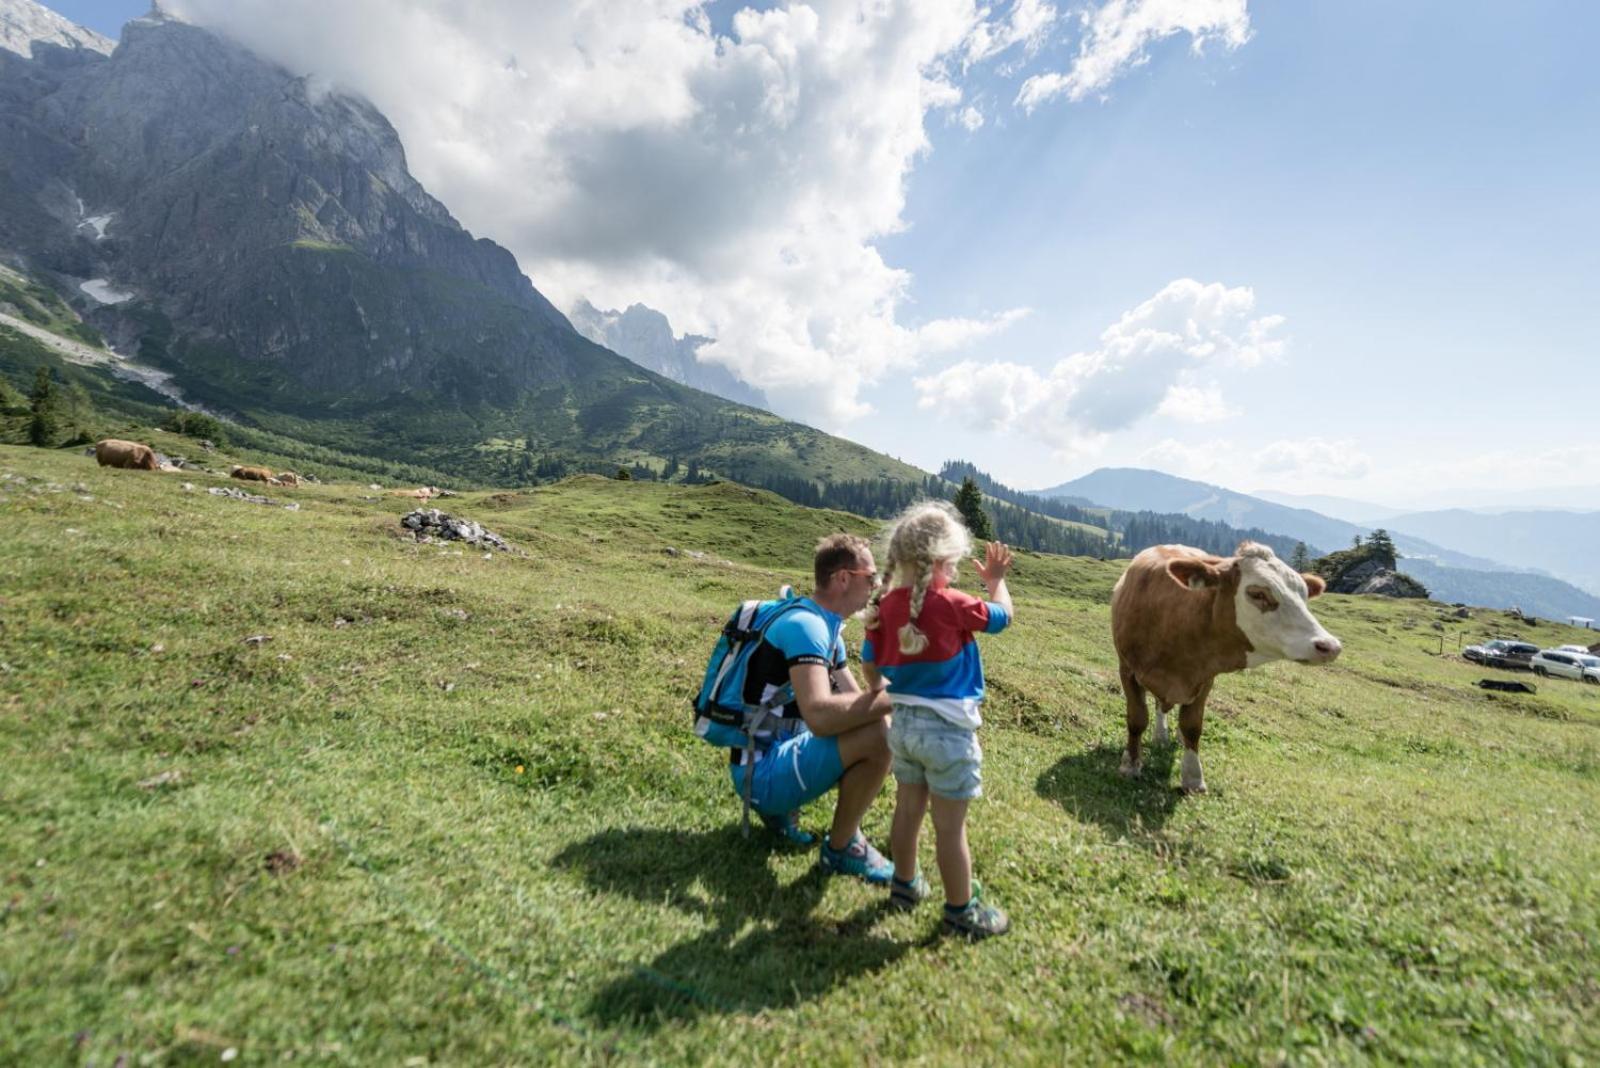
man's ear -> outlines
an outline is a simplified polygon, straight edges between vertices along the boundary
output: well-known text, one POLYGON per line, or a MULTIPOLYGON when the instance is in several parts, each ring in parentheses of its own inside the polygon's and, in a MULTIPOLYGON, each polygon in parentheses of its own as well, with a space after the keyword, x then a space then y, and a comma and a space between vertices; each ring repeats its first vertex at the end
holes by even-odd
POLYGON ((1193 559, 1177 559, 1168 563, 1167 572, 1174 581, 1187 589, 1196 590, 1220 585, 1225 569, 1203 560, 1193 559))
POLYGON ((1316 574, 1302 573, 1301 577, 1306 581, 1308 598, 1315 598, 1326 591, 1326 583, 1324 579, 1316 574))

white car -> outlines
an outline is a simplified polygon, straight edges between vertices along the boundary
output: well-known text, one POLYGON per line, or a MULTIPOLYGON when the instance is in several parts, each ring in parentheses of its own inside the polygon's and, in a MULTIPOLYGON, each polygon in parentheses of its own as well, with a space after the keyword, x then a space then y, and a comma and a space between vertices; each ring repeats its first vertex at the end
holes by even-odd
POLYGON ((1576 654, 1581 656, 1592 655, 1589 647, 1581 645, 1571 644, 1556 647, 1557 651, 1576 654))
POLYGON ((1569 678, 1600 685, 1600 658, 1585 652, 1581 654, 1557 649, 1549 649, 1538 652, 1531 658, 1530 667, 1535 674, 1546 677, 1553 676, 1569 678))

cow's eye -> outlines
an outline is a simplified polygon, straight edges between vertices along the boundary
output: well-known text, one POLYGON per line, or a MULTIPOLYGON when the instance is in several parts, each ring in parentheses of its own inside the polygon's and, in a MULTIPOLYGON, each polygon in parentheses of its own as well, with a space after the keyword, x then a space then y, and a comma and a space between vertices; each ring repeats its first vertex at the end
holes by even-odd
POLYGON ((1278 607, 1278 603, 1267 589, 1260 587, 1252 587, 1247 589, 1247 595, 1253 605, 1263 612, 1268 612, 1274 610, 1278 607))

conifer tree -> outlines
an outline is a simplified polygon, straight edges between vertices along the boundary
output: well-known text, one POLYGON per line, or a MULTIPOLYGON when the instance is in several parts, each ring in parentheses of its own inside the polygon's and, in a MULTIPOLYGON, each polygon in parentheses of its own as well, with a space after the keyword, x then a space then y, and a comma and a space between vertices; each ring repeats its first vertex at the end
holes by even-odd
POLYGON ((54 445, 58 432, 57 397, 53 379, 48 368, 41 366, 37 371, 31 398, 31 417, 29 429, 29 440, 32 445, 47 447, 54 445))
POLYGON ((1307 545, 1302 541, 1296 543, 1290 562, 1292 568, 1297 571, 1304 572, 1309 568, 1309 553, 1307 545))
POLYGON ((974 538, 983 541, 993 540, 994 534, 989 517, 983 508, 981 491, 971 476, 966 476, 954 497, 954 503, 974 538))
POLYGON ((1367 541, 1367 546, 1373 557, 1379 560, 1388 568, 1394 568, 1398 557, 1398 553, 1391 538, 1385 529, 1379 528, 1372 532, 1367 541))

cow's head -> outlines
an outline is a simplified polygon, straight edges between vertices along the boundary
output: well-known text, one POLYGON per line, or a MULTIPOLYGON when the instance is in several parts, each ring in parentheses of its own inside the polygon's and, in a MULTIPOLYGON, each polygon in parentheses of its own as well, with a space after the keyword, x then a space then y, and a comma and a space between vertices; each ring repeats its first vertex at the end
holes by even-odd
POLYGON ((1300 574, 1278 559, 1269 547, 1245 541, 1231 559, 1180 558, 1168 562, 1167 571, 1174 580, 1192 591, 1214 587, 1233 598, 1236 621, 1252 648, 1251 664, 1283 658, 1303 663, 1327 663, 1337 658, 1342 650, 1341 642, 1322 627, 1308 607, 1307 601, 1325 591, 1325 582, 1315 574, 1300 574))

